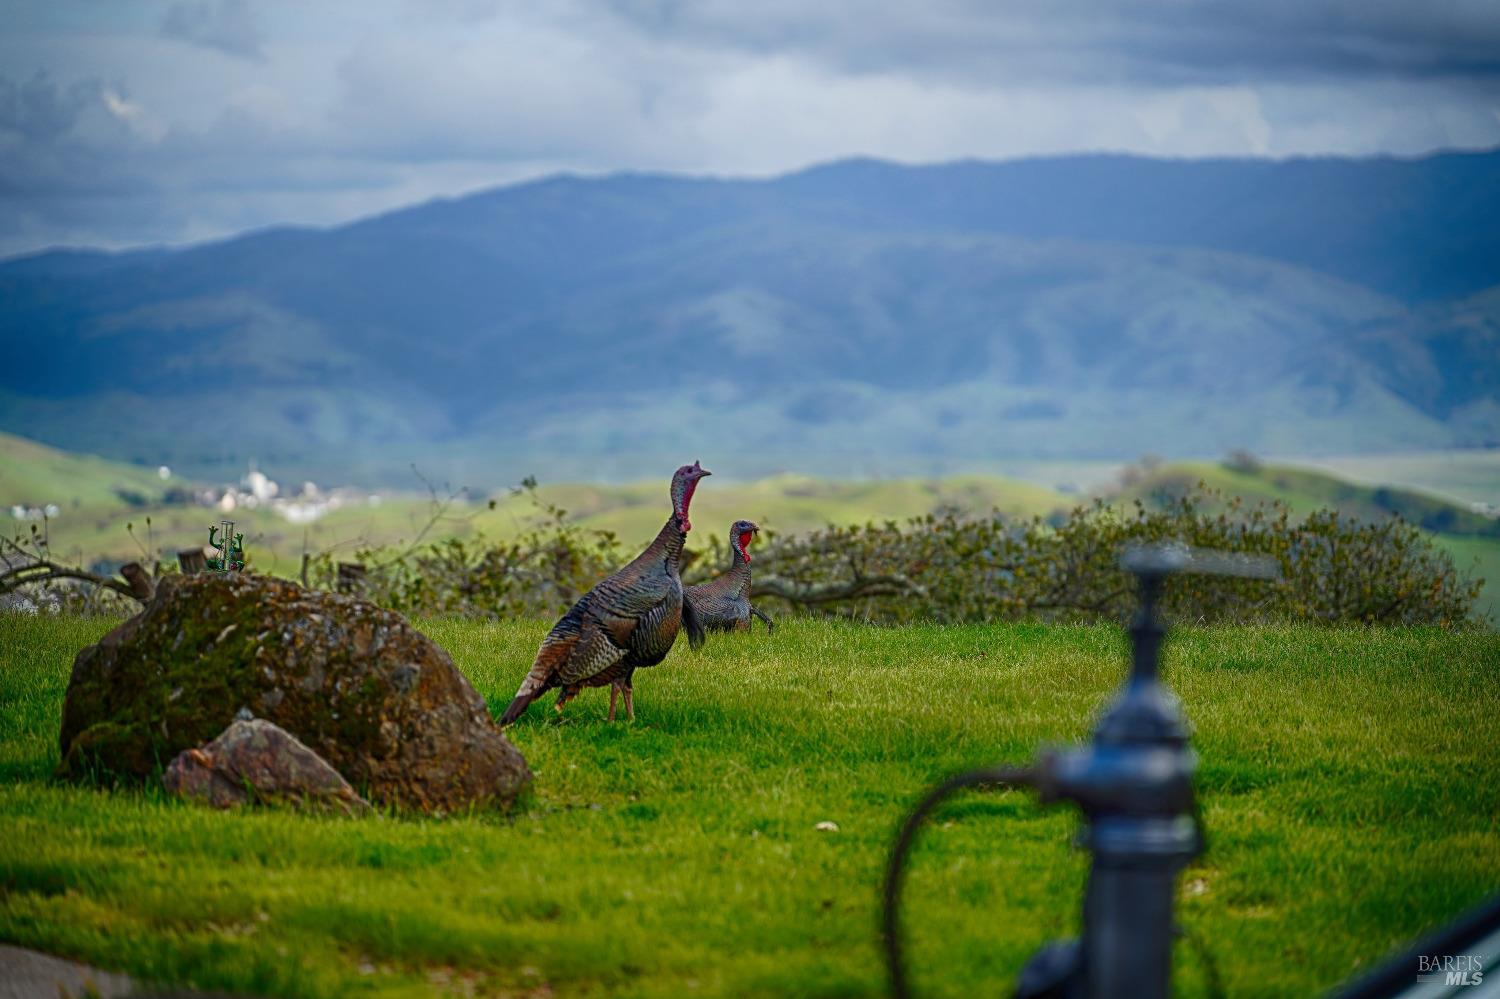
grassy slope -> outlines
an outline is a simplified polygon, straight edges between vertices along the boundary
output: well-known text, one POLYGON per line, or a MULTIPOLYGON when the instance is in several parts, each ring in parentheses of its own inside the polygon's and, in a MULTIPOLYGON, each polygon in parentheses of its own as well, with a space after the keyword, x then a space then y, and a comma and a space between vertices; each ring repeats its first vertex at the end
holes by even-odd
POLYGON ((86 507, 118 507, 122 505, 114 490, 124 489, 158 497, 171 482, 162 481, 154 470, 86 455, 73 454, 0 431, 0 501, 7 509, 14 504, 42 505, 54 502, 66 511, 86 507))
MULTIPOLYGON (((731 521, 747 517, 778 532, 797 533, 833 524, 904 518, 926 514, 945 504, 960 504, 966 509, 997 509, 1020 516, 1044 515, 1068 505, 1067 498, 1043 488, 1003 479, 977 476, 933 481, 913 480, 843 483, 780 477, 748 483, 719 483, 710 479, 694 499, 695 532, 689 547, 705 547, 711 533, 723 538, 731 521)), ((145 543, 145 516, 152 517, 153 545, 170 558, 175 550, 206 542, 208 528, 225 515, 234 519, 256 564, 266 571, 293 574, 298 568, 305 530, 266 510, 238 510, 228 516, 204 507, 175 507, 127 510, 116 504, 108 508, 86 508, 56 519, 50 527, 55 552, 87 562, 96 557, 140 558, 140 551, 124 528, 130 522, 145 543)), ((582 526, 615 531, 627 547, 646 542, 659 529, 668 512, 664 483, 612 486, 572 485, 543 486, 539 496, 564 508, 582 526)), ((409 497, 386 498, 377 506, 360 505, 336 510, 306 528, 307 549, 350 552, 360 544, 390 545, 412 540, 430 519, 430 501, 409 497)), ((481 530, 491 537, 511 537, 538 519, 529 498, 505 496, 492 512, 480 504, 454 506, 429 537, 470 537, 481 530)))
MULTIPOLYGON (((8 522, 7 533, 26 532, 27 525, 9 519, 9 506, 20 503, 36 506, 54 502, 61 510, 48 526, 52 548, 60 558, 87 564, 98 558, 141 558, 141 548, 127 533, 126 524, 133 524, 141 543, 170 559, 176 550, 206 543, 208 526, 219 523, 219 511, 195 506, 164 506, 157 502, 138 508, 129 507, 116 492, 123 489, 158 501, 169 487, 189 485, 179 478, 161 480, 154 470, 87 455, 73 454, 0 432, 0 513, 8 522), (144 519, 151 517, 149 533, 144 519)), ((413 535, 427 519, 427 502, 404 498, 386 506, 343 509, 310 528, 310 544, 313 550, 362 536, 392 540, 413 535)), ((258 539, 261 556, 288 573, 298 567, 304 532, 271 512, 239 509, 232 516, 248 538, 258 539)))
MULTIPOLYGON (((141 549, 125 530, 132 523, 142 544, 170 559, 176 550, 207 542, 207 528, 229 515, 243 532, 252 558, 265 571, 292 573, 299 568, 305 530, 270 511, 241 509, 229 514, 194 506, 128 508, 113 491, 120 487, 157 498, 176 481, 162 481, 151 471, 87 456, 72 455, 0 432, 0 505, 57 503, 62 513, 50 523, 51 544, 61 558, 88 563, 97 558, 140 558, 141 549)), ((996 509, 1013 516, 1046 515, 1070 504, 1062 494, 1028 483, 992 476, 847 482, 781 475, 747 483, 709 479, 695 498, 696 545, 705 545, 710 534, 724 536, 731 521, 747 517, 783 534, 809 531, 826 525, 905 518, 926 514, 946 505, 981 511, 996 509)), ((667 514, 666 479, 626 485, 544 485, 539 492, 542 500, 562 506, 582 526, 615 531, 628 547, 652 537, 667 514)), ((307 549, 350 551, 359 544, 386 545, 412 540, 431 518, 430 500, 399 494, 373 506, 360 503, 333 511, 305 528, 307 549)), ((536 511, 529 498, 503 495, 492 512, 481 504, 455 505, 431 536, 469 536, 480 530, 494 537, 510 537, 536 521, 536 511)))
POLYGON ((1493 539, 1465 538, 1440 535, 1435 538, 1436 544, 1451 554, 1458 569, 1484 581, 1477 605, 1481 613, 1488 615, 1492 625, 1500 625, 1500 542, 1493 539))
MULTIPOLYGON (((981 513, 996 509, 1015 517, 1043 516, 1071 505, 1067 496, 1029 483, 988 476, 957 476, 934 480, 902 479, 871 481, 826 480, 797 475, 780 475, 748 483, 705 481, 694 497, 693 521, 698 532, 725 535, 730 522, 744 517, 779 533, 802 533, 828 525, 903 520, 950 506, 981 513)), ((649 538, 659 529, 667 514, 665 484, 652 482, 623 486, 566 485, 542 488, 542 497, 567 509, 572 517, 585 526, 616 531, 622 538, 649 538)), ((524 496, 505 500, 494 514, 482 514, 475 523, 502 534, 532 511, 524 496)))
POLYGON ((1500 447, 1486 450, 1435 451, 1406 454, 1305 459, 1289 458, 1286 463, 1316 468, 1340 477, 1371 485, 1393 485, 1422 490, 1449 498, 1463 504, 1475 502, 1500 503, 1500 447))
POLYGON ((1301 516, 1321 508, 1332 507, 1363 520, 1376 520, 1396 512, 1415 523, 1440 516, 1446 522, 1441 529, 1450 534, 1500 536, 1500 523, 1420 491, 1357 484, 1314 469, 1268 465, 1257 471, 1240 471, 1213 462, 1184 462, 1167 464, 1121 492, 1119 499, 1145 497, 1164 488, 1183 488, 1199 481, 1227 494, 1241 496, 1249 502, 1280 500, 1301 516))
MULTIPOLYGON (((552 727, 537 708, 512 731, 538 774, 534 793, 512 818, 331 820, 270 813, 218 815, 140 791, 101 792, 50 785, 58 707, 73 651, 105 630, 107 621, 0 618, 0 938, 163 979, 236 991, 315 995, 390 995, 447 987, 620 996, 882 994, 875 905, 883 859, 897 819, 922 788, 957 768, 1029 756, 1038 742, 1076 740, 1122 670, 1123 639, 1109 628, 871 628, 791 620, 773 634, 723 637, 699 657, 682 650, 637 680, 639 723, 604 725, 605 696, 595 690, 570 707, 571 723, 552 727), (813 830, 824 819, 839 823, 837 834, 813 830)), ((1169 674, 1194 721, 1210 853, 1183 877, 1182 921, 1211 947, 1229 994, 1304 995, 1323 989, 1496 888, 1500 847, 1500 635, 1241 628, 1183 633, 1168 647, 1169 674)), ((964 798, 940 815, 917 850, 908 891, 915 977, 924 995, 995 993, 1042 940, 1073 932, 1084 866, 1067 844, 1072 818, 1039 810, 1021 793, 964 798)), ((477 624, 425 622, 495 708, 507 701, 546 623, 477 624)), ((1180 993, 1205 992, 1201 960, 1187 947, 1178 948, 1180 993)))

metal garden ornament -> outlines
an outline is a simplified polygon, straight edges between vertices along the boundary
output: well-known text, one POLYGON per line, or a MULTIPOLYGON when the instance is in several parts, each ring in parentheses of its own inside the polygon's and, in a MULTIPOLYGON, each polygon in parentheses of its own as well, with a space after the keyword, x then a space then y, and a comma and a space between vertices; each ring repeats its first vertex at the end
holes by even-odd
POLYGON ((234 521, 224 520, 219 527, 209 527, 209 545, 219 553, 216 557, 207 559, 207 569, 224 573, 243 570, 245 566, 242 544, 243 540, 243 533, 234 533, 234 521), (217 533, 222 529, 222 540, 215 540, 217 533))

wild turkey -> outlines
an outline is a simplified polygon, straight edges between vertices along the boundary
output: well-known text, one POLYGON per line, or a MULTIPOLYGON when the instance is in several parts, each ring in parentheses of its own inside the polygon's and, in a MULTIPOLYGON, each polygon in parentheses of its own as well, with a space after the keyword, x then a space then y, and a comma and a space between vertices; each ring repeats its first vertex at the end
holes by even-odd
POLYGON ((535 699, 551 688, 560 688, 556 706, 557 712, 584 687, 612 685, 608 720, 613 721, 618 696, 623 693, 628 718, 634 720, 632 676, 636 669, 655 665, 664 659, 683 626, 693 647, 703 644, 704 630, 684 603, 680 574, 681 552, 690 527, 689 508, 698 481, 711 474, 697 463, 680 467, 673 476, 670 493, 673 513, 649 547, 632 562, 592 587, 554 626, 543 641, 532 666, 499 723, 506 726, 517 719, 535 699))
POLYGON ((752 521, 740 520, 730 526, 732 561, 730 570, 713 580, 685 589, 684 598, 706 630, 749 630, 752 614, 764 622, 769 631, 775 627, 770 618, 750 603, 751 579, 749 544, 760 529, 752 521))

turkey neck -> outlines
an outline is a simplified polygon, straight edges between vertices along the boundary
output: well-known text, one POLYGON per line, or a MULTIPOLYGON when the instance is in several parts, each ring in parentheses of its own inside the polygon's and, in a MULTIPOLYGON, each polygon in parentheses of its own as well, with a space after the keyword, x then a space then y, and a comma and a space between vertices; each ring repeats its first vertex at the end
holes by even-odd
POLYGON ((677 519, 675 515, 669 518, 645 553, 648 559, 653 562, 663 559, 672 576, 680 576, 680 567, 681 557, 687 535, 678 526, 677 519))

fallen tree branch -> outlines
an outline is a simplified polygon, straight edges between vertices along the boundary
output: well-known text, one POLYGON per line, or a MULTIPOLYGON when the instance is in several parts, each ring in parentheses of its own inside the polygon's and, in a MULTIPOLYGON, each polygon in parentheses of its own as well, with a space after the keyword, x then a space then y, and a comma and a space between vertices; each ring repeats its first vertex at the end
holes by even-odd
POLYGON ((795 605, 814 605, 846 600, 873 597, 926 596, 925 589, 905 578, 894 576, 858 577, 850 580, 827 583, 801 583, 776 577, 756 577, 752 584, 752 597, 774 597, 795 605))
POLYGON ((46 563, 39 563, 34 565, 11 571, 0 577, 0 593, 7 593, 25 586, 57 579, 75 579, 106 587, 127 596, 140 600, 146 599, 137 595, 126 582, 80 569, 58 566, 46 563))
POLYGON ((13 541, 1 539, 14 551, 14 555, 6 552, 4 559, 5 568, 0 573, 0 594, 11 592, 25 586, 61 579, 75 579, 107 588, 143 603, 150 600, 155 590, 155 581, 139 562, 127 563, 121 570, 124 580, 98 574, 82 568, 64 565, 29 553, 13 541), (15 563, 16 555, 22 561, 15 563))

